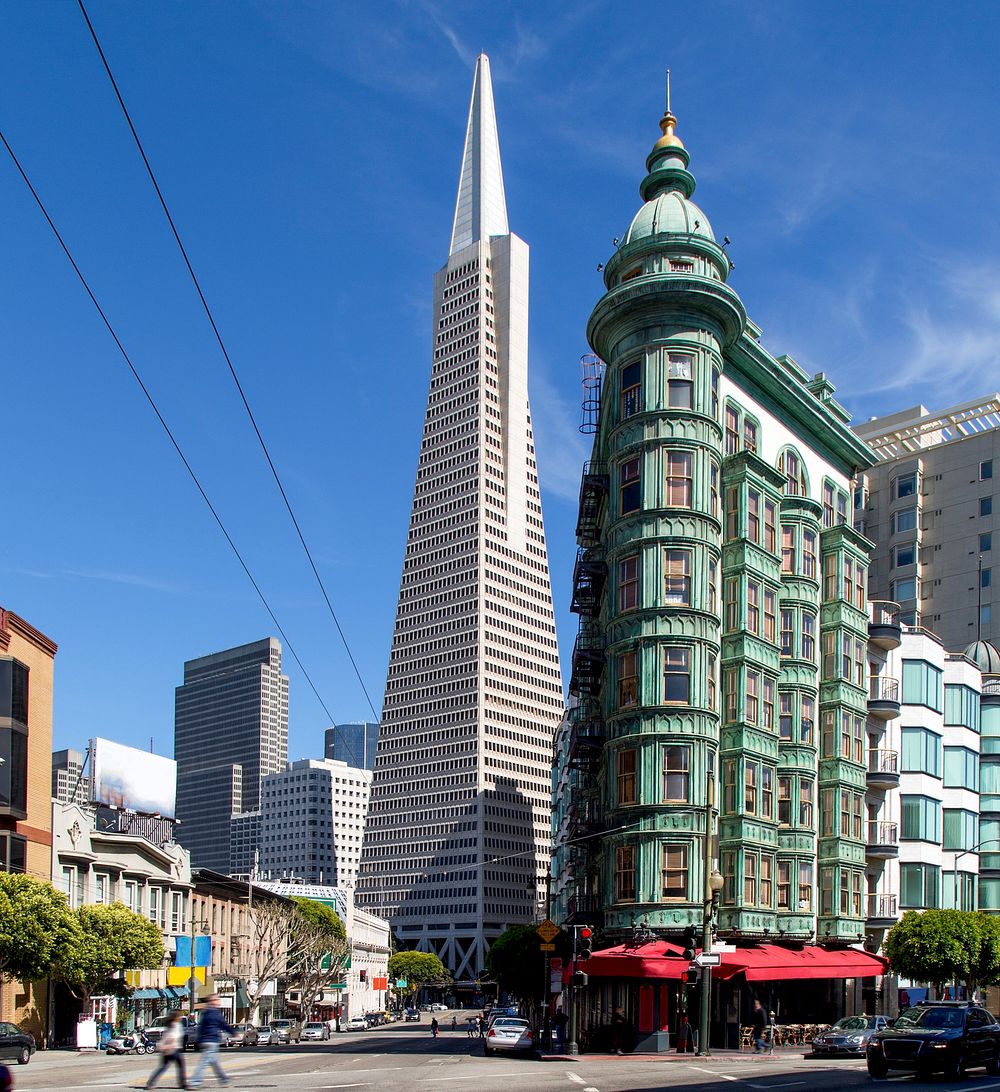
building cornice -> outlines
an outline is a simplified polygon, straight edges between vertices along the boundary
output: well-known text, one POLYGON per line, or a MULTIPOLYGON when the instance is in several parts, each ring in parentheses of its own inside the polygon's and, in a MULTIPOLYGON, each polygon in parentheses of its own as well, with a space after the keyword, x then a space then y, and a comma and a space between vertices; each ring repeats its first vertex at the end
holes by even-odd
POLYGON ((53 659, 58 649, 57 644, 15 613, 0 607, 0 651, 6 652, 9 647, 11 636, 15 634, 34 645, 53 659))

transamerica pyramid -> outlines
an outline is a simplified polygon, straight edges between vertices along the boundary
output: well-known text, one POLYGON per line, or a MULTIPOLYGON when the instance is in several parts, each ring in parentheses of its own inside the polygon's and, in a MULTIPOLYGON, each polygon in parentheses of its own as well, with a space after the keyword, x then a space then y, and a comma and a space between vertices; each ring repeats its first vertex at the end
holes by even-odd
POLYGON ((448 260, 434 280, 433 361, 387 679, 357 901, 389 919, 400 946, 438 953, 461 987, 473 990, 490 943, 510 925, 531 922, 549 865, 552 737, 564 706, 528 394, 528 245, 509 231, 489 62, 482 54, 477 59, 448 260))

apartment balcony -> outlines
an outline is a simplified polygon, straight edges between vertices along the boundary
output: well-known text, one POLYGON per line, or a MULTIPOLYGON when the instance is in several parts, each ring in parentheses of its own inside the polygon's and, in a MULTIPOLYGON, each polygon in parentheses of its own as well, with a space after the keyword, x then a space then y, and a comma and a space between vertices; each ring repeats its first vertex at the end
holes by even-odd
POLYGON ((892 650, 898 648, 901 643, 901 623, 898 603, 886 601, 872 601, 870 605, 872 610, 872 616, 869 622, 868 630, 870 642, 885 650, 892 650))
POLYGON ((880 821, 871 821, 867 823, 866 856, 870 858, 885 860, 897 858, 899 854, 899 843, 898 824, 894 822, 880 821))
POLYGON ((982 679, 982 697, 989 700, 989 704, 994 705, 1000 697, 1000 675, 983 674, 982 679))
POLYGON ((869 716, 882 720, 890 720, 900 716, 900 685, 897 679, 885 676, 873 676, 870 680, 869 693, 867 705, 869 716))
POLYGON ((598 815, 597 801, 593 800, 582 800, 576 799, 567 810, 567 828, 571 839, 577 839, 581 837, 598 833, 604 826, 598 815))
POLYGON ((601 691, 605 662, 604 639, 600 627, 582 619, 572 655, 569 691, 573 694, 584 697, 596 697, 601 691))
POLYGON ((604 923, 604 900, 596 894, 584 893, 571 895, 567 904, 567 922, 574 924, 583 924, 601 927, 604 923))
POLYGON ((573 576, 573 589, 570 610, 582 616, 593 617, 599 613, 602 595, 607 577, 607 564, 597 556, 594 550, 579 549, 577 555, 573 576))
POLYGON ((889 789, 898 787, 900 781, 898 752, 885 749, 870 749, 869 758, 866 780, 868 788, 889 789))
POLYGON ((866 927, 871 928, 888 928, 894 925, 899 919, 898 896, 885 894, 869 894, 867 898, 866 917, 866 927))
POLYGON ((584 465, 579 498, 579 507, 576 536, 580 546, 589 547, 599 544, 600 515, 601 509, 609 489, 609 478, 606 464, 589 462, 584 465))

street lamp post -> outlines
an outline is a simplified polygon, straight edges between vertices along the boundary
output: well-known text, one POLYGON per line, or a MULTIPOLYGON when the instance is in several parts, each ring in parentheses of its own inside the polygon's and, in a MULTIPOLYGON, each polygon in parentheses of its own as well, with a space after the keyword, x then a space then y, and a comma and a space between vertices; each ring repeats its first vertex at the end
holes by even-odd
MULTIPOLYGON (((959 903, 958 880, 958 863, 961 858, 970 854, 977 853, 983 846, 994 845, 1000 845, 1000 839, 993 838, 985 840, 964 851, 956 851, 953 861, 953 900, 955 903, 955 909, 960 909, 959 903)), ((971 909, 975 909, 974 905, 971 909)))
MULTIPOLYGON (((711 954, 715 911, 724 885, 724 878, 714 866, 713 842, 715 778, 710 771, 706 784, 705 828, 703 860, 704 883, 702 955, 711 954)), ((703 961, 701 980, 701 997, 699 1029, 698 1056, 710 1056, 710 1032, 712 968, 703 961)))

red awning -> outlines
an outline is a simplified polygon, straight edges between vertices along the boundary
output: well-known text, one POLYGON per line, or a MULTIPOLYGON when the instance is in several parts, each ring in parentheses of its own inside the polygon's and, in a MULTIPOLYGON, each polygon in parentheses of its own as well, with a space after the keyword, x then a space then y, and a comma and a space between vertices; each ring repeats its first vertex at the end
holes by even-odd
POLYGON ((772 944, 758 944, 721 955, 722 965, 713 969, 713 977, 725 980, 744 972, 748 981, 803 979, 827 979, 866 978, 885 974, 888 966, 886 959, 857 949, 829 949, 816 946, 806 946, 800 949, 790 949, 772 944))
POLYGON ((683 948, 665 941, 657 940, 632 949, 622 945, 596 952, 585 962, 578 966, 588 974, 601 977, 620 977, 679 980, 690 965, 682 956, 683 948))

